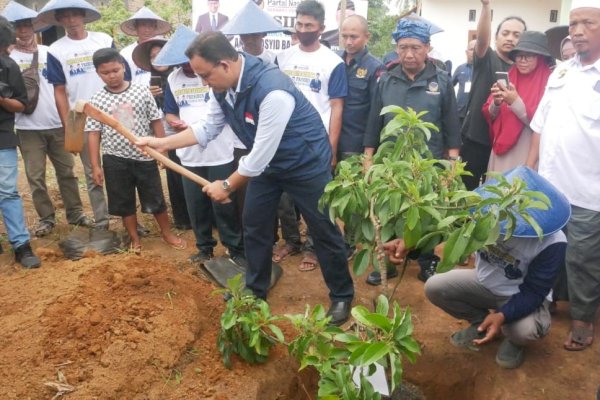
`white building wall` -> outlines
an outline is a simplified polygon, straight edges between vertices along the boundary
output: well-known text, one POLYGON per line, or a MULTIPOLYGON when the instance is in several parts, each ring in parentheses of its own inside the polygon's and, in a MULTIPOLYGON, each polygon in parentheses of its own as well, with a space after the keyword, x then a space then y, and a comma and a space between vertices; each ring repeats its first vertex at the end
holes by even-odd
MULTIPOLYGON (((449 59, 453 62, 453 69, 466 61, 465 51, 468 41, 468 34, 470 30, 476 30, 477 22, 481 13, 481 2, 477 0, 422 0, 422 16, 443 28, 444 32, 433 35, 431 40, 437 56, 439 53, 444 60, 449 59), (468 22, 470 8, 476 10, 476 21, 468 22)), ((562 16, 561 7, 563 0, 496 0, 491 2, 493 11, 492 30, 492 47, 494 43, 493 37, 498 23, 504 18, 510 15, 517 15, 525 20, 529 30, 544 31, 559 24, 562 16), (550 10, 559 10, 559 23, 550 23, 550 10)))

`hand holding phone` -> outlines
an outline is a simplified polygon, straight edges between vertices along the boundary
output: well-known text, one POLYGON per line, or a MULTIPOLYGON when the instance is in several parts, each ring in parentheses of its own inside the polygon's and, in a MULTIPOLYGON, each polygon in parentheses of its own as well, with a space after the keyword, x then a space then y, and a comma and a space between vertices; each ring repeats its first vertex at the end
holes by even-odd
POLYGON ((162 77, 160 76, 151 76, 149 85, 152 86, 161 87, 162 85, 162 77))
POLYGON ((496 73, 495 71, 496 82, 504 88, 508 88, 509 84, 509 79, 508 72, 504 72, 498 71, 496 73))

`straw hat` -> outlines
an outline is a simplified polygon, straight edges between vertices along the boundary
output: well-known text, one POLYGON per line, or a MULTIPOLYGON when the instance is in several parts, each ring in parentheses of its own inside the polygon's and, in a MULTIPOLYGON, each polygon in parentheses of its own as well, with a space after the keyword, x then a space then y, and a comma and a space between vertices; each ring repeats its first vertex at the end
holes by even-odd
POLYGON ((222 33, 228 35, 237 35, 263 33, 283 32, 286 29, 270 15, 264 11, 252 1, 248 1, 244 7, 233 17, 228 22, 221 30, 222 33))
POLYGON ((189 62, 189 60, 185 54, 185 51, 191 42, 196 38, 197 34, 189 28, 183 25, 179 25, 171 37, 160 51, 152 64, 156 66, 171 66, 183 64, 189 62))
POLYGON ((172 25, 168 22, 162 18, 146 7, 142 7, 142 8, 135 13, 135 14, 125 21, 120 25, 121 30, 126 34, 132 36, 137 36, 136 23, 137 20, 151 20, 156 21, 156 35, 162 35, 168 32, 172 29, 172 25))
POLYGON ((85 12, 84 19, 84 23, 90 23, 100 19, 101 15, 97 9, 89 3, 84 0, 50 0, 39 12, 35 23, 50 25, 59 25, 55 17, 56 11, 64 9, 80 9, 85 12))
POLYGON ((14 1, 10 1, 6 6, 2 12, 2 16, 3 16, 10 22, 15 22, 25 20, 32 20, 33 26, 34 31, 38 32, 46 29, 52 25, 48 24, 45 24, 35 20, 38 15, 38 13, 32 9, 26 7, 14 1))
POLYGON ((140 68, 146 71, 151 71, 152 65, 150 58, 150 51, 152 47, 157 46, 164 47, 168 40, 164 37, 160 36, 156 36, 140 43, 135 47, 132 54, 132 58, 135 64, 140 68))

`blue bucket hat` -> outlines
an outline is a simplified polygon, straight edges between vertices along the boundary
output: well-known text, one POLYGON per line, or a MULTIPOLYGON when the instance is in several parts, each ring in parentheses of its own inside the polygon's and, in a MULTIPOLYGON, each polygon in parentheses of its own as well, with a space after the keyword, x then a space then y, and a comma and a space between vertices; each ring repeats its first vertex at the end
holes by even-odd
POLYGON ((142 8, 135 13, 135 14, 125 21, 121 23, 120 27, 123 32, 128 35, 133 36, 137 36, 136 25, 136 20, 151 20, 156 21, 156 28, 155 35, 162 35, 168 32, 172 29, 172 25, 156 14, 153 11, 146 7, 142 7, 142 8))
POLYGON ((221 30, 222 33, 228 35, 237 35, 263 33, 285 32, 285 28, 271 16, 271 15, 264 11, 252 1, 248 1, 244 7, 233 17, 229 21, 221 30))
MULTIPOLYGON (((532 169, 525 166, 520 166, 506 172, 502 175, 511 183, 517 178, 525 182, 526 190, 533 191, 538 191, 546 195, 549 199, 551 203, 547 210, 533 208, 526 209, 530 216, 537 222, 545 236, 555 233, 564 227, 570 219, 571 213, 571 207, 569 202, 565 196, 548 181, 532 169)), ((531 225, 518 215, 516 221, 516 226, 513 233, 513 237, 530 238, 536 238, 537 234, 531 225)), ((474 190, 484 199, 497 196, 489 191, 485 190, 486 186, 497 184, 497 180, 491 179, 483 185, 474 190)), ((501 222, 500 231, 503 236, 506 232, 506 220, 501 222)))
POLYGON ((38 32, 46 29, 51 25, 42 23, 36 20, 38 13, 32 9, 26 7, 14 1, 10 1, 6 6, 2 12, 2 16, 4 16, 8 21, 13 23, 24 20, 32 20, 33 26, 34 31, 38 32))
POLYGON ((101 15, 97 9, 89 3, 84 0, 50 0, 39 12, 37 19, 37 22, 49 25, 59 25, 55 17, 56 11, 67 9, 80 9, 85 12, 84 19, 84 23, 90 23, 100 19, 101 15))
POLYGON ((156 66, 171 66, 183 64, 189 62, 189 60, 185 54, 185 51, 191 42, 197 37, 197 33, 193 31, 189 28, 183 25, 179 25, 171 37, 158 54, 153 63, 156 66))

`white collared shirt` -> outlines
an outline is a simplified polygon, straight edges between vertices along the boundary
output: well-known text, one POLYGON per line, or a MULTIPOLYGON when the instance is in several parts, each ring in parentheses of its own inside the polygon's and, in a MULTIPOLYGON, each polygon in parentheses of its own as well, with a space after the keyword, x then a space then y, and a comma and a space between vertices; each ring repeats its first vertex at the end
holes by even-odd
POLYGON ((559 65, 549 78, 545 93, 530 125, 534 132, 541 134, 539 164, 539 173, 560 189, 574 206, 600 212, 600 59, 591 65, 583 66, 578 56, 559 65))

